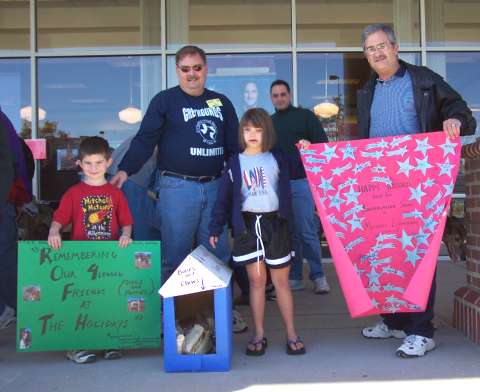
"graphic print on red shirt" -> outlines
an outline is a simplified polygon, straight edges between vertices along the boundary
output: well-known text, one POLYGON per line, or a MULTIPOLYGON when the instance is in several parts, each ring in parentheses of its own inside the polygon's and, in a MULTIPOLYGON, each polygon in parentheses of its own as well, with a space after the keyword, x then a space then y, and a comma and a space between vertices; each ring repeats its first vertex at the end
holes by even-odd
POLYGON ((66 193, 62 196, 59 207, 54 214, 53 220, 64 226, 72 223, 71 240, 117 240, 119 237, 119 231, 121 227, 133 224, 133 220, 128 205, 127 201, 122 191, 114 187, 109 183, 99 186, 93 186, 82 182, 68 189, 66 193))
POLYGON ((111 226, 113 210, 113 202, 111 196, 99 195, 91 196, 84 197, 81 201, 81 207, 84 213, 84 218, 83 220, 85 233, 89 240, 110 240, 112 236, 111 226))

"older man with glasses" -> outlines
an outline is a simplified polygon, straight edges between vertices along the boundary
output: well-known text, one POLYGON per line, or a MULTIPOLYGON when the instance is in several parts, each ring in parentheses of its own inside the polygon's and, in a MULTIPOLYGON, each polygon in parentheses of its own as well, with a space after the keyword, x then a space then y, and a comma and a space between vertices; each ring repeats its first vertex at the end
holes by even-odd
MULTIPOLYGON (((450 137, 475 133, 476 123, 464 100, 437 74, 427 68, 412 65, 398 59, 399 48, 394 32, 389 26, 380 24, 366 26, 362 34, 362 46, 368 62, 375 74, 358 93, 357 102, 359 138, 370 138, 419 133, 443 130, 450 137)), ((383 322, 361 330, 365 338, 404 338, 403 344, 396 351, 397 355, 404 358, 419 357, 435 348, 433 318, 436 283, 434 277, 425 312, 414 313, 382 314, 383 322)))
POLYGON ((220 176, 226 159, 238 150, 238 119, 232 104, 226 96, 204 88, 208 71, 206 56, 203 50, 195 46, 185 46, 176 53, 176 73, 180 85, 161 92, 152 99, 139 129, 123 159, 118 166, 119 171, 110 181, 120 188, 129 176, 136 173, 151 156, 155 147, 158 146, 158 198, 157 207, 161 222, 163 280, 165 281, 190 252, 194 243, 203 245, 225 262, 229 262, 230 252, 225 232, 220 236, 216 249, 210 247, 208 226, 212 209, 220 182, 220 176))
POLYGON ((290 181, 292 193, 293 227, 293 247, 295 254, 290 272, 289 281, 291 290, 302 290, 306 288, 303 279, 303 257, 307 260, 310 270, 309 277, 314 285, 314 293, 319 294, 325 294, 329 292, 330 288, 325 276, 321 259, 321 247, 318 234, 320 223, 315 211, 315 206, 296 144, 300 143, 305 147, 311 143, 328 142, 327 137, 320 122, 310 110, 296 107, 292 105, 290 87, 285 80, 276 80, 271 84, 270 93, 272 103, 275 108, 275 113, 271 115, 277 136, 277 145, 288 155, 290 163, 290 181))

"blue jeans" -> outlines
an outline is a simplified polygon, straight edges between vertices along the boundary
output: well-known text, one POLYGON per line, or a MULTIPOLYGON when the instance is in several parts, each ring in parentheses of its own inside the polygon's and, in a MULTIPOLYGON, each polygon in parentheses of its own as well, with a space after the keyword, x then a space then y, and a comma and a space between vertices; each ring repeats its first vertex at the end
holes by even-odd
POLYGON ((160 240, 160 219, 157 215, 156 203, 147 193, 147 189, 128 179, 124 184, 122 188, 129 205, 130 210, 134 220, 133 231, 132 239, 140 241, 160 240))
POLYGON ((158 184, 159 196, 157 208, 161 221, 162 253, 162 280, 166 281, 174 271, 191 251, 194 245, 203 245, 225 263, 229 263, 230 251, 227 239, 226 229, 220 236, 215 250, 210 246, 208 225, 211 218, 211 212, 216 200, 220 178, 206 183, 200 183, 167 176, 159 176, 158 184))
POLYGON ((17 295, 17 230, 15 206, 10 203, 0 204, 0 315, 4 310, 6 305, 16 309, 17 295))
POLYGON ((291 220, 293 224, 293 248, 295 252, 290 273, 289 278, 293 280, 302 280, 303 270, 303 258, 307 259, 310 270, 309 278, 312 280, 324 276, 323 267, 321 261, 321 247, 319 239, 319 233, 320 223, 315 211, 314 203, 307 179, 290 180, 291 185, 293 217, 291 220))

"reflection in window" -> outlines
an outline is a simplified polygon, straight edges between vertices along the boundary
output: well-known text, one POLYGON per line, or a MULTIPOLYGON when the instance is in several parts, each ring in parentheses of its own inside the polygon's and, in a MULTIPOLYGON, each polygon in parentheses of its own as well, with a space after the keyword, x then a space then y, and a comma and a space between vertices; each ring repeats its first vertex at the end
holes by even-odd
MULTIPOLYGON (((209 55, 207 59, 208 63, 208 76, 206 84, 207 88, 224 94, 231 100, 239 117, 250 107, 261 107, 270 112, 274 111, 269 94, 270 84, 277 79, 284 79, 292 86, 292 59, 290 54, 255 54, 242 55, 209 55)), ((169 87, 177 85, 176 69, 174 56, 170 56, 167 63, 168 81, 169 87)))
POLYGON ((303 70, 298 74, 298 101, 300 106, 313 110, 316 105, 326 102, 336 104, 339 109, 338 113, 329 117, 321 117, 318 111, 316 113, 325 129, 330 140, 343 140, 350 139, 356 135, 356 91, 363 85, 370 75, 370 69, 368 64, 361 53, 338 54, 333 52, 324 54, 298 54, 298 68, 303 70))
POLYGON ((107 139, 111 147, 115 148, 138 130, 141 113, 138 119, 133 116, 120 120, 120 113, 129 107, 144 113, 151 99, 161 88, 161 61, 159 57, 93 57, 91 58, 49 58, 39 59, 38 67, 39 89, 39 104, 46 112, 45 121, 40 124, 39 136, 47 139, 48 151, 48 160, 42 161, 41 180, 41 197, 46 200, 57 200, 64 190, 78 179, 76 171, 72 169, 71 162, 82 137, 98 135, 107 139))
POLYGON ((167 0, 166 8, 167 18, 167 40, 169 49, 176 49, 187 44, 199 45, 206 49, 226 48, 230 49, 236 46, 283 47, 291 45, 291 0, 232 0, 228 1, 218 0, 167 0))
POLYGON ((29 44, 30 40, 30 1, 0 1, 0 52, 5 51, 28 50, 30 46, 29 44))
POLYGON ((480 2, 468 0, 426 0, 426 25, 427 45, 434 46, 476 46, 480 45, 480 2))
POLYGON ((430 53, 427 57, 427 63, 430 68, 441 75, 462 97, 466 101, 477 121, 477 128, 475 136, 469 136, 464 138, 463 142, 468 143, 472 142, 478 137, 480 137, 480 79, 472 76, 477 75, 480 68, 480 53, 470 52, 454 52, 450 53, 430 53))
POLYGON ((420 42, 419 11, 419 0, 385 0, 381 1, 353 0, 297 0, 296 6, 297 18, 297 37, 298 45, 302 47, 316 47, 320 46, 335 47, 359 47, 361 32, 366 25, 374 23, 385 23, 390 25, 394 28, 398 40, 403 47, 414 46, 419 46, 420 42))
POLYGON ((0 61, 0 106, 2 110, 9 118, 17 131, 22 137, 27 138, 31 137, 30 123, 21 118, 21 114, 22 108, 24 113, 30 109, 31 111, 30 102, 31 97, 30 86, 30 61, 26 59, 4 59, 0 61))
MULTIPOLYGON (((357 90, 361 88, 371 75, 371 70, 369 65, 362 53, 306 53, 298 55, 298 69, 302 70, 298 75, 298 99, 299 105, 315 111, 325 129, 330 140, 348 140, 356 137, 357 131, 357 101, 356 96, 357 90), (338 106, 338 113, 326 117, 328 113, 324 115, 317 105, 327 102, 338 106)), ((403 59, 418 65, 420 59, 418 54, 401 53, 403 59)))
POLYGON ((94 1, 90 0, 84 1, 60 0, 37 0, 38 40, 38 48, 43 49, 74 48, 105 47, 160 47, 160 23, 161 19, 160 0, 136 0, 122 1, 112 0, 94 1))

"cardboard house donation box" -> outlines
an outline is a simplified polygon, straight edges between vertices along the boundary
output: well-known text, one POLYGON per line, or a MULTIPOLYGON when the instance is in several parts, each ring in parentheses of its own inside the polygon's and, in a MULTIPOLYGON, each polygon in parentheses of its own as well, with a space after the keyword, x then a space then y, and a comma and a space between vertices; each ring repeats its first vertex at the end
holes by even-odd
POLYGON ((188 255, 161 288, 159 292, 163 299, 164 362, 165 371, 172 372, 228 371, 231 365, 232 349, 232 299, 230 283, 232 272, 230 268, 204 247, 200 245, 188 255))

